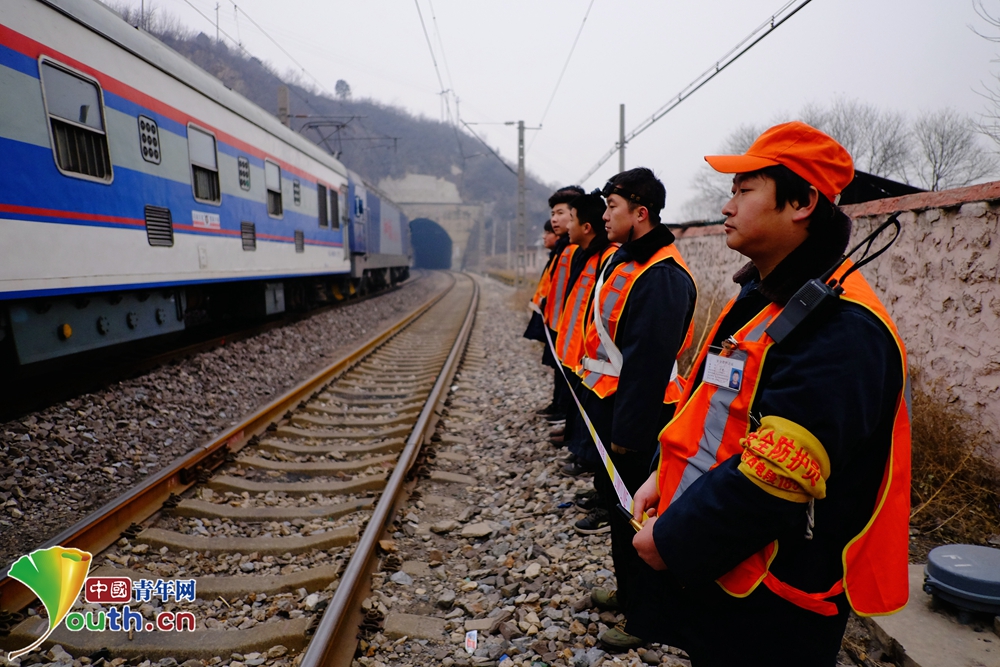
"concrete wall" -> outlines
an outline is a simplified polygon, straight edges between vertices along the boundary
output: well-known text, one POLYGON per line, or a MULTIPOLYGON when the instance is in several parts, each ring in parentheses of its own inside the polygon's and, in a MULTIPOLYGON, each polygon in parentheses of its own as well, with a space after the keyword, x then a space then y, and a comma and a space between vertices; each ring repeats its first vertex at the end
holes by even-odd
MULTIPOLYGON (((980 422, 981 428, 997 443, 1000 439, 1000 235, 1000 181, 961 189, 880 200, 843 208, 855 221, 852 244, 869 233, 894 212, 900 211, 901 235, 889 251, 862 270, 890 312, 906 344, 911 368, 919 371, 923 382, 934 382, 980 422)), ((746 260, 726 247, 722 226, 691 228, 678 234, 678 246, 698 281, 702 303, 710 300, 714 289, 723 301, 738 291, 730 278, 746 260)), ((993 450, 1000 454, 1000 447, 996 443, 993 450)))

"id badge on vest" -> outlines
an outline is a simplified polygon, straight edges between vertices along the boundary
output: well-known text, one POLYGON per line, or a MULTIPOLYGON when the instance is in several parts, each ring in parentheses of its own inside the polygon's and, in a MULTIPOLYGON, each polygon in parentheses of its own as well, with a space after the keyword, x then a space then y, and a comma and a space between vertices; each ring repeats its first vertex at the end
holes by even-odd
POLYGON ((728 346, 721 347, 711 346, 706 357, 703 378, 704 382, 726 389, 738 392, 742 386, 745 361, 745 353, 728 346))

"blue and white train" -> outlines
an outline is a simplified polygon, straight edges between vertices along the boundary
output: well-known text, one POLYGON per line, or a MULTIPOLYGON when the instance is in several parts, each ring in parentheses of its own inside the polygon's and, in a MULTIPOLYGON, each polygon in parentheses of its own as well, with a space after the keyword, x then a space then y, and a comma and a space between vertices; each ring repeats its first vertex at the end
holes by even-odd
POLYGON ((396 283, 408 275, 411 254, 407 220, 394 204, 328 154, 152 37, 132 27, 95 0, 3 0, 0 15, 0 307, 0 347, 22 364, 176 331, 221 317, 270 314, 396 283))

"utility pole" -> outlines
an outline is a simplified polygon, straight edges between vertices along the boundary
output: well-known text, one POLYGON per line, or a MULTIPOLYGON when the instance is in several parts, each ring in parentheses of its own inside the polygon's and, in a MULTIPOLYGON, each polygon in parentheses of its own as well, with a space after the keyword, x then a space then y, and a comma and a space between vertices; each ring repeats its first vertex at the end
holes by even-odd
POLYGON ((511 239, 512 222, 508 218, 506 226, 507 230, 506 251, 506 269, 510 271, 512 264, 511 239))
POLYGON ((217 1, 215 9, 216 9, 216 40, 218 43, 220 38, 219 31, 219 11, 220 5, 217 1))
POLYGON ((515 285, 519 290, 526 282, 525 212, 525 150, 524 133, 525 129, 524 120, 519 120, 518 125, 518 188, 517 211, 517 259, 515 285))
POLYGON ((625 104, 620 104, 620 119, 619 144, 619 173, 625 171, 625 104))

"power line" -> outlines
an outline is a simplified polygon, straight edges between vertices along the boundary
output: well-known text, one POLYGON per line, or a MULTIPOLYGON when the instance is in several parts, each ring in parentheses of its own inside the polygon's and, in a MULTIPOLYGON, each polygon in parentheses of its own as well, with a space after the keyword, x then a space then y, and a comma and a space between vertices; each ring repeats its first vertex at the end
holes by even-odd
POLYGON ((503 164, 506 169, 516 176, 517 176, 517 171, 515 170, 502 159, 489 145, 471 128, 469 124, 464 121, 461 121, 468 131, 487 148, 487 150, 503 164))
MULTIPOLYGON (((585 24, 595 0, 590 0, 589 4, 565 62, 538 125, 542 127, 559 88, 564 75, 567 69, 580 37, 585 24)), ((531 147, 538 135, 534 136, 526 151, 530 152, 531 147)))
POLYGON ((425 37, 432 60, 436 75, 439 82, 442 99, 446 108, 449 122, 453 122, 451 116, 450 104, 449 104, 446 96, 447 90, 445 87, 429 36, 421 11, 418 0, 414 0, 423 32, 425 37))
MULTIPOLYGON (((812 1, 804 0, 796 7, 785 15, 785 13, 796 1, 790 0, 776 12, 725 54, 704 72, 685 87, 673 98, 640 124, 625 137, 626 145, 689 97, 786 21, 812 1)), ((620 149, 617 143, 612 149, 602 156, 595 166, 590 169, 578 182, 584 183, 620 149)))
POLYGON ((455 94, 455 90, 444 48, 440 30, 436 20, 436 13, 434 9, 432 1, 427 0, 431 10, 432 18, 436 35, 446 72, 449 83, 449 88, 454 96, 455 94))
MULTIPOLYGON (((183 0, 184 2, 211 24, 216 26, 218 32, 220 33, 230 40, 242 53, 251 58, 255 57, 243 45, 241 41, 234 38, 228 33, 220 28, 219 28, 218 24, 196 7, 190 0, 183 0)), ((313 106, 307 97, 304 96, 292 87, 288 88, 311 109, 317 111, 313 106)), ((234 8, 237 13, 240 11, 236 4, 230 0, 231 4, 233 4, 234 8)), ((244 11, 244 16, 253 23, 251 18, 244 11)), ((261 29, 262 32, 266 35, 267 33, 261 29)), ((271 39, 269 34, 267 38, 271 39)), ((277 78, 281 81, 280 77, 275 77, 277 78)), ((256 27, 260 29, 260 25, 256 27)), ((255 22, 254 25, 258 25, 255 22)))
POLYGON ((242 12, 244 16, 253 25, 300 69, 305 74, 310 78, 323 90, 332 97, 333 95, 318 79, 305 69, 300 63, 248 14, 243 10, 239 9, 234 1, 230 0, 237 12, 242 12))

